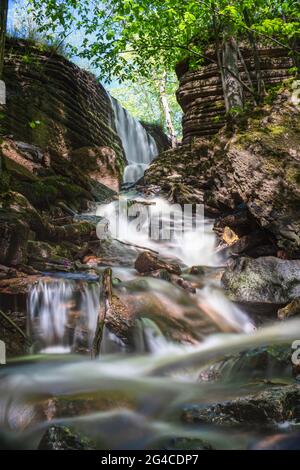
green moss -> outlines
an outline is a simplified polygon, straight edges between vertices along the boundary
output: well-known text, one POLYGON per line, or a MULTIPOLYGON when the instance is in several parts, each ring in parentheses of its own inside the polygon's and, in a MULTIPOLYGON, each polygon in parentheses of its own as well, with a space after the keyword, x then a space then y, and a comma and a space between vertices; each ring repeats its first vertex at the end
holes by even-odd
POLYGON ((8 172, 4 171, 3 170, 0 174, 0 193, 4 193, 8 191, 10 187, 10 176, 8 172))
POLYGON ((32 174, 27 168, 13 160, 13 159, 3 156, 2 158, 3 164, 3 168, 9 173, 16 177, 29 181, 37 181, 37 177, 32 174))
POLYGON ((21 181, 15 181, 12 185, 12 189, 24 195, 34 207, 43 208, 49 208, 56 201, 58 196, 58 192, 56 188, 52 185, 46 184, 41 181, 39 181, 32 183, 21 181))
POLYGON ((292 168, 288 168, 286 172, 286 181, 293 184, 296 183, 298 186, 300 183, 300 169, 295 167, 290 167, 292 168))
POLYGON ((272 125, 274 126, 269 126, 266 128, 271 134, 275 136, 279 136, 285 134, 287 130, 284 126, 282 126, 276 125, 278 126, 272 125))

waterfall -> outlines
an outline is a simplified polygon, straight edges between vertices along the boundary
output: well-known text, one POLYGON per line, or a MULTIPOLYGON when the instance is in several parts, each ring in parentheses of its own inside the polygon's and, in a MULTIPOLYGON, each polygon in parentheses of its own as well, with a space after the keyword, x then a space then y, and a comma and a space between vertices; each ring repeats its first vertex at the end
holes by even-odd
POLYGON ((30 333, 37 345, 37 350, 45 352, 67 352, 73 350, 89 349, 91 346, 96 326, 97 318, 99 307, 100 283, 92 283, 62 279, 54 279, 52 280, 42 280, 31 288, 28 298, 28 310, 30 321, 30 333))
POLYGON ((148 133, 139 121, 132 116, 127 110, 123 108, 115 98, 111 97, 110 96, 115 118, 115 126, 118 134, 121 139, 128 165, 125 170, 124 177, 124 183, 134 183, 140 179, 151 162, 158 154, 158 148, 154 138, 148 133))

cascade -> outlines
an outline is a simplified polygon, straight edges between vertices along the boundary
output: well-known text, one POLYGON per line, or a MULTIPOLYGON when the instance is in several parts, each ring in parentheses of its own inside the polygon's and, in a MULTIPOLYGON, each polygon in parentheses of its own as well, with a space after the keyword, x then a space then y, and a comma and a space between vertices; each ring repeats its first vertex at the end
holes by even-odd
POLYGON ((66 279, 58 279, 48 280, 41 280, 41 281, 32 287, 28 297, 28 311, 30 322, 31 335, 37 344, 40 351, 51 353, 57 353, 66 352, 77 349, 84 345, 85 349, 90 348, 95 330, 99 307, 100 283, 91 283, 66 279))
POLYGON ((154 138, 147 132, 140 122, 136 119, 125 109, 121 105, 115 98, 111 97, 110 96, 115 119, 115 126, 122 143, 128 164, 124 173, 124 183, 134 183, 142 177, 146 169, 151 162, 158 154, 158 148, 154 138))

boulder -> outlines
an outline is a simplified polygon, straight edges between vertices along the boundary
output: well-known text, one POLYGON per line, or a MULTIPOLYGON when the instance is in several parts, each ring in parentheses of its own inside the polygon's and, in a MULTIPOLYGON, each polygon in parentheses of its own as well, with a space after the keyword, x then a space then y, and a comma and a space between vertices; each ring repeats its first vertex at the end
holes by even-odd
POLYGON ((280 320, 284 320, 288 318, 296 315, 300 315, 300 298, 296 298, 298 299, 295 299, 285 307, 279 310, 278 311, 278 317, 280 320))
POLYGON ((172 263, 168 263, 149 251, 145 251, 140 254, 136 260, 135 265, 135 269, 140 273, 147 273, 159 270, 165 270, 171 274, 180 275, 181 273, 181 269, 178 264, 172 263))
POLYGON ((215 403, 210 405, 192 405, 186 408, 183 413, 183 420, 188 423, 226 425, 250 425, 252 430, 255 425, 259 428, 263 426, 272 426, 277 428, 278 423, 294 420, 300 422, 300 408, 299 404, 300 396, 300 386, 296 385, 290 385, 288 386, 274 387, 267 390, 243 397, 219 403, 215 403))
POLYGON ((278 307, 287 303, 300 296, 300 260, 284 260, 273 257, 262 257, 255 259, 242 257, 230 262, 222 277, 222 282, 231 300, 245 305, 256 304, 266 308, 268 307, 277 312, 278 307))

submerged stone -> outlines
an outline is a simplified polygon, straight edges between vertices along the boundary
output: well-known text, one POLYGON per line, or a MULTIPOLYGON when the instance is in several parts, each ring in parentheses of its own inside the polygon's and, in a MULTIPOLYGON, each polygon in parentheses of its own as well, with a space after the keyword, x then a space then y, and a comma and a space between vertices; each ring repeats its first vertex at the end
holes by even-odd
POLYGON ((75 432, 70 428, 66 426, 51 426, 46 432, 39 443, 38 450, 94 450, 95 446, 89 439, 82 435, 75 432))

